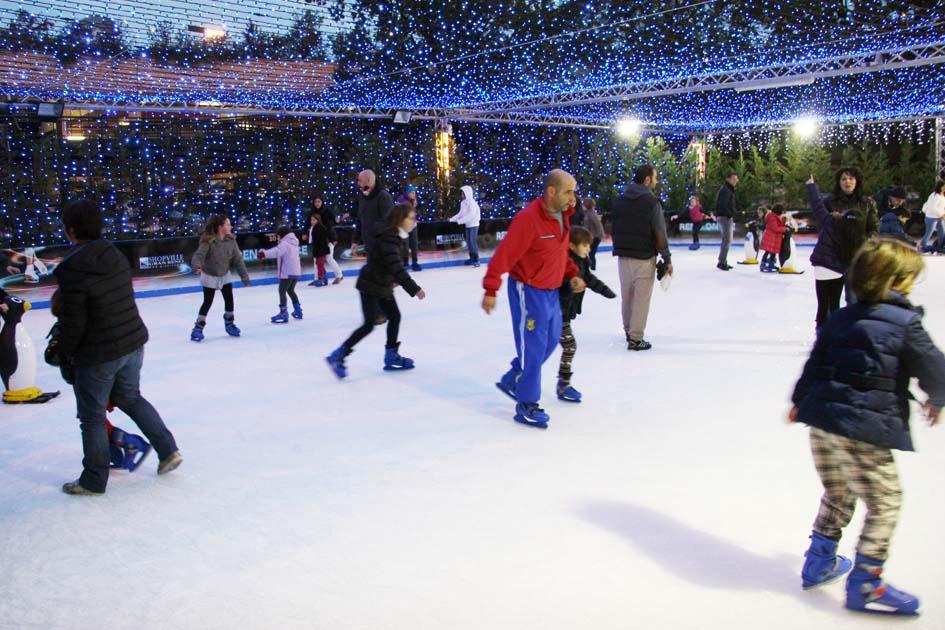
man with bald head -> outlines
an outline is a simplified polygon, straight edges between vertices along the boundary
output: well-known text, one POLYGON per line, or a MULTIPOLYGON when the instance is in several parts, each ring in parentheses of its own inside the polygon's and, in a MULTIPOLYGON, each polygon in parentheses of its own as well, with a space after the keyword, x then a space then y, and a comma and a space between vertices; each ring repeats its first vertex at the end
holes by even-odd
POLYGON ((554 351, 559 341, 562 324, 559 290, 565 278, 569 278, 573 292, 584 291, 585 283, 577 276, 578 270, 568 255, 570 236, 570 219, 574 212, 576 181, 568 172, 556 168, 546 175, 543 195, 534 200, 514 217, 503 240, 493 256, 483 280, 485 294, 481 306, 488 315, 495 307, 502 274, 509 273, 508 292, 516 351, 509 370, 496 385, 516 401, 515 421, 545 430, 550 417, 539 405, 541 390, 541 366, 554 351))
POLYGON ((376 175, 371 169, 361 170, 357 177, 357 183, 359 191, 359 219, 361 234, 361 240, 365 248, 365 252, 369 256, 374 242, 375 236, 384 230, 389 212, 393 206, 393 200, 390 194, 385 190, 376 186, 376 175))

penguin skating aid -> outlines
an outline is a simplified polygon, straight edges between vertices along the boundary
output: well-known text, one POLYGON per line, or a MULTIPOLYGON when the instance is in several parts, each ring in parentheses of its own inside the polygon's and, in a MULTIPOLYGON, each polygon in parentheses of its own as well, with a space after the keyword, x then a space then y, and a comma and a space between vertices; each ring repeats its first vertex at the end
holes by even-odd
POLYGON ((3 328, 0 332, 0 376, 4 385, 3 402, 10 404, 33 403, 31 404, 45 403, 59 395, 60 391, 44 392, 35 385, 36 367, 36 354, 32 339, 26 329, 19 325, 23 316, 31 307, 30 303, 16 297, 2 294, 2 302, 8 309, 2 314, 3 328))

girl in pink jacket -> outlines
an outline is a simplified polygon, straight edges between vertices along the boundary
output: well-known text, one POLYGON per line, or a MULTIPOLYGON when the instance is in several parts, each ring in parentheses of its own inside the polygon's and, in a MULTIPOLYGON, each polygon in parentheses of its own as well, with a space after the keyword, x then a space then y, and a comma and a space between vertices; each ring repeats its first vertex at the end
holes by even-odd
POLYGON ((303 319, 303 314, 299 300, 295 290, 297 282, 302 278, 299 241, 295 234, 286 226, 280 226, 276 233, 278 240, 276 247, 259 251, 257 255, 258 259, 276 258, 279 281, 278 289, 280 302, 279 306, 280 312, 271 318, 272 323, 286 323, 290 320, 287 308, 287 294, 292 300, 293 306, 292 317, 299 320, 303 319))

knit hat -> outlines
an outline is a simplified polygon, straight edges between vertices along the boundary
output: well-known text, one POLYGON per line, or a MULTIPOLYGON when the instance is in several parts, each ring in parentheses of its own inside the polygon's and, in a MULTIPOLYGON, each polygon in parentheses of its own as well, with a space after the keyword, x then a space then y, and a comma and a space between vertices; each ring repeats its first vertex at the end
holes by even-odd
POLYGON ((408 194, 412 192, 416 192, 417 190, 416 186, 414 184, 410 183, 409 185, 408 183, 405 189, 405 194, 408 194))
POLYGON ((906 192, 903 187, 899 186, 901 187, 896 187, 890 190, 889 195, 887 196, 905 200, 907 196, 906 192))

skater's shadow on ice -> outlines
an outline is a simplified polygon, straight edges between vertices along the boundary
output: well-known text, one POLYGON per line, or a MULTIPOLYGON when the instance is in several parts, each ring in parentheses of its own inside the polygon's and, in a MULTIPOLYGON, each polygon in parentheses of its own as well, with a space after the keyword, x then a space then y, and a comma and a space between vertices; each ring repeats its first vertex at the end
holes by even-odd
POLYGON ((579 514, 586 520, 621 537, 675 576, 699 586, 729 590, 764 591, 796 595, 807 605, 826 610, 835 611, 838 603, 824 590, 802 591, 800 585, 800 563, 797 555, 785 554, 774 557, 761 556, 745 549, 731 541, 697 529, 672 517, 634 503, 595 502, 584 505, 579 514))

